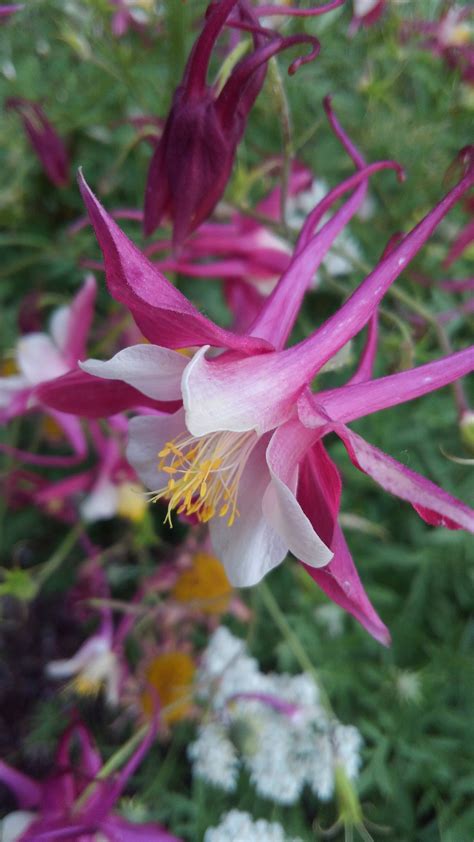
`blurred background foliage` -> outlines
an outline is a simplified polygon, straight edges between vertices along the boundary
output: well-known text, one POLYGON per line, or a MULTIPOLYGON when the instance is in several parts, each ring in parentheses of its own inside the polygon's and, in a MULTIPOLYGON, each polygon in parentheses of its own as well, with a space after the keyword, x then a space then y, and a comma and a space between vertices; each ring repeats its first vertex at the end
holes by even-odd
MULTIPOLYGON (((366 588, 393 635, 392 649, 384 650, 347 616, 331 624, 325 596, 289 561, 267 580, 282 612, 314 665, 340 719, 357 725, 365 739, 364 764, 359 790, 367 825, 374 838, 410 842, 471 842, 474 831, 474 578, 472 543, 465 534, 428 528, 408 506, 386 495, 353 468, 338 442, 330 447, 344 477, 343 513, 361 519, 347 536, 366 588)), ((296 335, 305 335, 333 309, 379 257, 392 233, 407 229, 442 197, 445 175, 458 150, 472 140, 474 90, 461 83, 459 75, 414 42, 400 43, 400 21, 411 16, 435 18, 443 5, 435 0, 419 0, 415 3, 392 3, 381 24, 348 38, 349 7, 318 20, 296 20, 285 29, 304 29, 321 37, 322 51, 318 60, 287 79, 288 55, 278 59, 293 122, 293 143, 299 157, 332 187, 353 168, 329 129, 321 108, 322 96, 332 93, 337 115, 368 161, 393 157, 407 169, 407 182, 401 186, 390 172, 379 174, 370 184, 376 211, 368 223, 356 219, 350 227, 364 257, 344 281, 323 277, 320 288, 309 295, 296 335)), ((80 167, 107 207, 140 207, 151 149, 127 120, 140 115, 165 116, 205 4, 191 0, 167 0, 156 12, 157 35, 132 32, 119 41, 111 36, 111 8, 106 0, 30 0, 25 10, 0 30, 0 100, 17 95, 41 101, 50 120, 67 142, 74 168, 80 167)), ((67 301, 82 279, 81 257, 97 258, 98 251, 89 228, 72 239, 67 226, 84 212, 75 183, 59 191, 48 183, 26 141, 17 116, 11 112, 0 120, 0 304, 2 313, 1 350, 6 355, 15 341, 17 309, 24 295, 34 289, 47 294, 48 305, 67 301)), ((29 601, 28 582, 16 581, 19 598, 7 599, 3 607, 5 658, 0 684, 14 680, 14 694, 5 694, 5 722, 0 732, 10 761, 34 770, 47 766, 55 738, 63 723, 63 700, 42 680, 42 664, 71 637, 71 652, 78 638, 61 606, 61 595, 73 581, 78 550, 68 553, 33 604, 29 601)), ((295 808, 271 807, 243 779, 237 797, 221 795, 192 780, 184 752, 193 728, 186 723, 176 727, 171 744, 155 747, 136 777, 136 794, 124 804, 131 817, 162 820, 172 831, 193 842, 232 805, 284 823, 287 833, 318 841, 337 816, 334 805, 322 806, 308 796, 295 808)), ((368 439, 465 501, 472 495, 472 467, 450 462, 442 452, 467 457, 458 434, 456 409, 451 392, 447 390, 364 420, 354 426, 368 439)), ((104 546, 113 545, 107 573, 119 596, 127 596, 144 573, 152 571, 165 541, 159 512, 151 510, 145 525, 134 531, 117 521, 93 527, 93 536, 104 546)), ((281 151, 280 119, 269 79, 252 115, 225 198, 240 205, 250 204, 271 185, 268 177, 254 178, 254 168, 281 151)), ((391 294, 385 300, 377 371, 384 374, 440 355, 438 336, 430 325, 414 337, 407 306, 391 294)), ((2 565, 26 572, 48 559, 67 535, 33 509, 10 516, 2 509, 2 565)), ((440 263, 466 215, 457 207, 396 285, 432 315, 459 305, 459 298, 435 286, 422 287, 413 280, 413 268, 434 280, 447 276, 440 263)), ((257 588, 246 595, 255 615, 248 632, 250 647, 266 669, 301 670, 290 642, 281 635, 257 588)), ((80 704, 106 755, 126 736, 127 727, 112 728, 100 700, 80 704)), ((211 316, 226 321, 218 282, 175 279, 211 316)), ((472 336, 473 316, 453 319, 445 329, 455 349, 464 347, 472 336)), ((34 448, 35 427, 25 420, 10 427, 5 440, 34 448)), ((113 307, 102 282, 95 325, 102 325, 113 307)), ((452 277, 473 277, 474 260, 468 253, 452 270, 452 277)), ((139 244, 142 240, 138 225, 123 223, 139 244)))

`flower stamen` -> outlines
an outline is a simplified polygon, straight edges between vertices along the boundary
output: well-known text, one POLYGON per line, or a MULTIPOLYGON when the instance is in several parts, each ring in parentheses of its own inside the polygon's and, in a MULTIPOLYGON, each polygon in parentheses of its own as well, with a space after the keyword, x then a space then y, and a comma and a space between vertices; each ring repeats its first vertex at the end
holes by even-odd
POLYGON ((178 514, 196 515, 199 521, 205 523, 215 516, 227 519, 227 525, 231 526, 239 515, 237 504, 237 497, 240 480, 248 458, 257 440, 257 434, 253 431, 243 433, 221 432, 197 438, 184 433, 167 442, 158 454, 158 470, 169 476, 166 486, 152 493, 151 501, 156 502, 164 498, 168 499, 168 509, 165 521, 172 527, 171 515, 174 509, 178 514))

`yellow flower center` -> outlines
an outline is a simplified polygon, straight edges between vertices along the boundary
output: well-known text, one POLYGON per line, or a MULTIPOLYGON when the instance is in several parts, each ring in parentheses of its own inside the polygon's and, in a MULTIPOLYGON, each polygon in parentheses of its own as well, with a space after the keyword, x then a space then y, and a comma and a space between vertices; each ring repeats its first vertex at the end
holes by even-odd
POLYGON ((192 566, 188 569, 184 570, 178 579, 172 591, 173 598, 182 603, 191 603, 200 609, 204 614, 222 614, 227 610, 232 593, 232 589, 222 564, 216 557, 200 551, 192 558, 192 566))
MULTIPOLYGON (((168 724, 179 721, 187 716, 191 707, 191 693, 195 667, 193 660, 187 653, 180 651, 172 651, 157 656, 149 664, 146 671, 146 680, 157 695, 161 706, 168 709, 161 714, 168 724)), ((146 715, 151 716, 154 708, 154 701, 152 692, 146 690, 142 695, 142 707, 146 715)))
POLYGON ((165 520, 172 527, 171 514, 174 509, 179 514, 196 515, 200 522, 206 522, 215 516, 226 518, 230 527, 238 516, 237 499, 240 480, 249 456, 257 440, 257 435, 254 431, 242 433, 228 432, 220 432, 197 438, 185 433, 166 443, 165 447, 158 453, 158 469, 170 477, 166 486, 151 494, 152 503, 164 498, 168 499, 168 510, 165 520))

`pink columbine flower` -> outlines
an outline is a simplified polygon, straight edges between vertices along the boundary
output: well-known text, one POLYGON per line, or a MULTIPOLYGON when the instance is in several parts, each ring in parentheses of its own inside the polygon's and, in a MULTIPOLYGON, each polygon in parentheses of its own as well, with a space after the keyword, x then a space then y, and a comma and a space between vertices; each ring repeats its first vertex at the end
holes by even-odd
MULTIPOLYGON (((321 440, 332 431, 341 437, 356 467, 372 476, 383 488, 409 502, 429 524, 474 530, 474 513, 467 506, 369 444, 347 427, 347 422, 433 391, 474 369, 474 353, 472 347, 427 365, 371 381, 376 342, 376 310, 385 292, 419 250, 445 215, 474 183, 471 155, 465 150, 466 174, 438 205, 386 255, 345 304, 306 340, 284 350, 305 292, 334 239, 363 202, 366 194, 368 168, 329 112, 333 127, 360 170, 345 183, 357 189, 316 235, 312 230, 329 206, 327 196, 308 217, 296 245, 292 262, 246 335, 236 335, 214 325, 171 286, 124 235, 83 183, 83 194, 103 252, 110 292, 127 306, 151 344, 126 348, 107 363, 92 359, 82 366, 87 373, 117 383, 131 384, 150 399, 181 401, 182 407, 170 415, 136 417, 131 421, 128 457, 154 499, 167 501, 170 522, 174 512, 194 515, 209 525, 214 551, 223 562, 233 585, 252 585, 285 558, 288 549, 301 561, 327 594, 358 619, 378 639, 387 643, 389 634, 366 597, 337 521, 341 489, 340 477, 321 440), (346 386, 314 394, 309 387, 316 375, 356 334, 369 324, 367 345, 356 374, 346 386), (196 349, 190 359, 172 349, 185 347, 196 349), (209 347, 229 350, 216 355, 209 347)), ((68 375, 52 389, 45 387, 43 397, 59 408, 77 412, 83 400, 77 378, 72 391, 68 375)))
POLYGON ((133 0, 109 0, 109 3, 114 9, 111 26, 112 34, 117 38, 121 38, 131 29, 141 32, 146 30, 149 22, 147 14, 144 8, 140 8, 139 3, 134 3, 133 0))
POLYGON ((69 181, 69 161, 67 152, 63 141, 46 116, 42 107, 36 102, 21 97, 13 97, 6 100, 5 106, 7 110, 14 110, 19 114, 23 122, 24 129, 32 147, 43 167, 46 174, 52 183, 58 187, 65 187, 69 181))
MULTIPOLYGON (((89 275, 70 305, 61 307, 54 311, 50 320, 49 333, 36 331, 22 336, 18 341, 15 351, 15 364, 18 372, 8 376, 0 377, 0 424, 39 406, 37 391, 39 384, 52 380, 75 368, 78 361, 85 358, 87 337, 92 320, 96 295, 96 283, 93 276, 89 275)), ((79 421, 68 416, 48 410, 67 436, 77 453, 84 453, 86 448, 79 421)))
MULTIPOLYGON (((222 195, 229 179, 237 145, 241 140, 249 113, 264 83, 267 64, 271 57, 292 46, 307 43, 311 45, 311 54, 293 61, 289 69, 290 74, 317 55, 319 48, 318 40, 308 35, 283 36, 260 27, 257 14, 264 14, 264 7, 253 7, 249 0, 222 0, 209 6, 204 26, 189 56, 182 82, 175 91, 173 102, 160 139, 150 165, 146 189, 144 213, 144 229, 146 234, 151 234, 166 214, 173 220, 173 245, 178 248, 189 233, 208 217, 222 195), (208 67, 215 42, 226 24, 251 31, 254 48, 252 52, 237 63, 221 90, 207 84, 208 67)), ((342 4, 343 0, 334 0, 325 7, 319 7, 319 14, 342 4)))
POLYGON ((369 27, 375 24, 381 16, 387 5, 387 0, 353 0, 353 18, 351 22, 350 29, 351 33, 355 32, 360 26, 369 27))
POLYGON ((1 838, 13 842, 52 842, 56 840, 80 840, 84 842, 97 842, 98 838, 112 842, 181 842, 157 823, 134 824, 113 811, 128 781, 138 767, 153 741, 155 728, 151 728, 148 734, 116 777, 96 780, 102 766, 102 760, 86 727, 79 721, 70 726, 60 740, 56 754, 54 769, 48 777, 41 781, 36 781, 0 760, 0 779, 16 797, 19 809, 0 820, 1 838), (74 762, 71 757, 73 747, 79 751, 74 762))
POLYGON ((422 46, 444 59, 450 67, 459 69, 464 80, 470 84, 474 84, 474 9, 471 3, 464 6, 454 4, 446 9, 437 21, 414 20, 406 22, 403 28, 404 36, 414 33, 426 36, 426 40, 422 42, 422 46))

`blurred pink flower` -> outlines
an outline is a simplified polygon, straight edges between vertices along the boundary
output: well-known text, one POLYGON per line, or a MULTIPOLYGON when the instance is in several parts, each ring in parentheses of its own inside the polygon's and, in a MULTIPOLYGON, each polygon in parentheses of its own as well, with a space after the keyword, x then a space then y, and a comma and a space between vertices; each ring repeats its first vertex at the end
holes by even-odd
POLYGON ((21 117, 25 131, 32 147, 43 167, 46 174, 52 183, 59 187, 65 187, 69 181, 69 158, 64 143, 46 116, 41 106, 35 102, 21 97, 12 97, 7 99, 5 105, 6 109, 16 111, 21 117))
POLYGON ((128 782, 147 752, 154 738, 154 727, 150 727, 149 732, 123 768, 115 777, 96 778, 102 767, 102 760, 86 727, 79 721, 69 727, 60 740, 56 754, 54 767, 50 775, 42 781, 35 781, 0 760, 0 779, 16 797, 20 809, 6 816, 0 823, 0 828, 9 840, 25 842, 50 842, 61 839, 79 839, 83 842, 94 842, 99 836, 104 839, 128 842, 181 842, 157 823, 137 824, 131 822, 114 812, 114 808, 128 782), (72 760, 72 749, 78 749, 76 760, 72 760))

